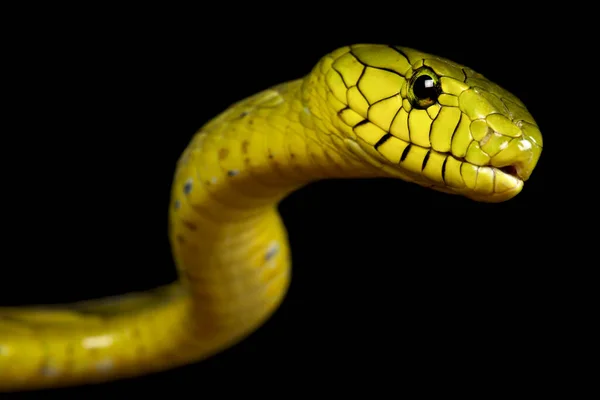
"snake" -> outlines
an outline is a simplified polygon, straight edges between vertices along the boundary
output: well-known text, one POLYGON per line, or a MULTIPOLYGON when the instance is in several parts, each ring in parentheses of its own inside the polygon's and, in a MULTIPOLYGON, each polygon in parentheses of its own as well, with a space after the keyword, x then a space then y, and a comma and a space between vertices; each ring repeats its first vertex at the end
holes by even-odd
POLYGON ((8 392, 93 384, 149 374, 205 360, 244 340, 273 315, 285 298, 291 279, 291 255, 286 228, 277 205, 293 192, 312 182, 329 179, 395 178, 440 192, 439 196, 458 195, 477 202, 500 203, 518 196, 538 163, 544 145, 540 129, 523 102, 513 94, 468 67, 439 56, 396 45, 359 43, 340 47, 321 57, 305 76, 276 85, 234 103, 197 130, 175 164, 168 214, 169 243, 179 278, 174 282, 145 291, 64 304, 0 307, 0 391, 8 392))

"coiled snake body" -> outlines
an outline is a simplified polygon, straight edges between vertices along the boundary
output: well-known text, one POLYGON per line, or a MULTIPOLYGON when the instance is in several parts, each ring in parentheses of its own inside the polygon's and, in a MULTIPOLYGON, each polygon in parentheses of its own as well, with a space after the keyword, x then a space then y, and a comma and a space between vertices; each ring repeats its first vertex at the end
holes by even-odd
POLYGON ((515 96, 468 68, 437 56, 402 47, 363 44, 343 47, 323 57, 305 78, 278 85, 233 105, 198 130, 178 162, 172 188, 170 211, 170 242, 180 278, 179 282, 147 292, 60 306, 0 308, 0 390, 7 391, 75 385, 135 376, 201 360, 237 343, 260 326, 281 303, 290 280, 290 257, 286 232, 275 206, 288 194, 312 181, 330 178, 395 177, 444 192, 462 195, 477 201, 492 202, 507 201, 519 193, 535 167, 542 151, 542 136, 532 116, 515 96))

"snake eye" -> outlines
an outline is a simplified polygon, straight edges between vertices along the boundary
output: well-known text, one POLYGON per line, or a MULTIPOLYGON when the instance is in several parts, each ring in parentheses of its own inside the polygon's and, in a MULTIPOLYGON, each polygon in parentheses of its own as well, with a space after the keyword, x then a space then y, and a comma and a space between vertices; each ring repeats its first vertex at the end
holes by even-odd
POLYGON ((431 70, 427 68, 423 68, 416 71, 411 78, 409 90, 409 99, 413 107, 419 109, 424 109, 436 103, 441 90, 438 76, 431 70))

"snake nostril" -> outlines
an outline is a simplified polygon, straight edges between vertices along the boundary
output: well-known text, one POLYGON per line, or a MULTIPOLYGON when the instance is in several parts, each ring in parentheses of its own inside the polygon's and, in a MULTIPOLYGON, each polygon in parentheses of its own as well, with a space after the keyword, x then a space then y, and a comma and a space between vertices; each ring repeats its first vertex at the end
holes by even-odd
POLYGON ((508 165, 510 166, 506 166, 499 168, 501 171, 509 175, 516 177, 518 177, 518 173, 517 168, 513 165, 508 165))

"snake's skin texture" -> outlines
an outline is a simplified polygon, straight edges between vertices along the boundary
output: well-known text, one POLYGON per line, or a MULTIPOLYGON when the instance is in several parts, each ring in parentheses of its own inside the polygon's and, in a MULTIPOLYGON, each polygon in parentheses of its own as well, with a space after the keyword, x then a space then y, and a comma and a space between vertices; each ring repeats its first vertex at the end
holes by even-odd
POLYGON ((282 302, 290 281, 290 256, 286 233, 276 207, 285 196, 311 182, 329 178, 393 177, 484 202, 504 202, 518 194, 536 166, 542 150, 542 136, 534 120, 519 99, 472 70, 443 58, 403 47, 364 44, 342 47, 323 57, 307 76, 271 88, 235 104, 199 129, 177 163, 169 212, 171 246, 180 277, 178 282, 152 291, 55 307, 0 308, 0 391, 14 391, 86 384, 136 376, 202 360, 236 343, 258 328, 282 302))

